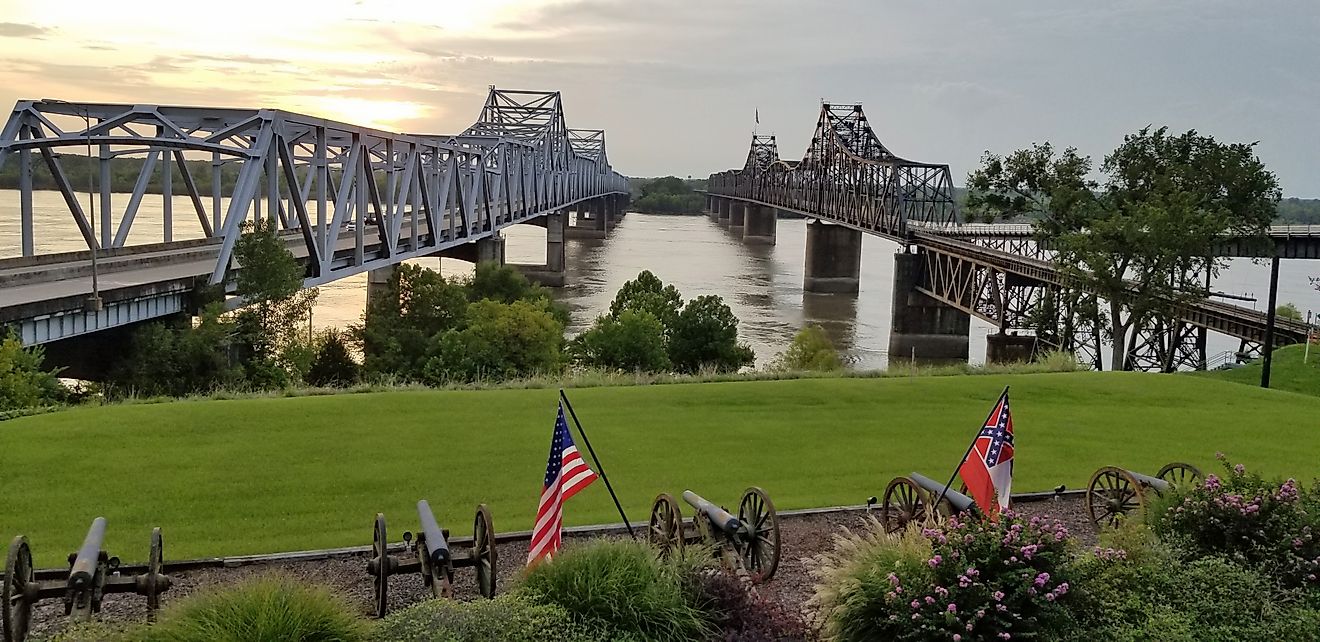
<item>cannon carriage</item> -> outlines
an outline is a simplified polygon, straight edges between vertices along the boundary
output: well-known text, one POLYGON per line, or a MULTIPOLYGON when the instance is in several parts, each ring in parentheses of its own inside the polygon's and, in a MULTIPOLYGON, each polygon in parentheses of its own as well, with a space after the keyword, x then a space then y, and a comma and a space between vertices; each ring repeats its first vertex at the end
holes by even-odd
POLYGON ((723 508, 689 490, 683 492, 682 497, 694 510, 692 534, 686 532, 680 506, 673 496, 667 493, 659 494, 653 503, 649 523, 649 541, 665 557, 681 551, 686 543, 709 542, 715 546, 715 551, 725 566, 739 575, 756 582, 772 579, 779 563, 781 546, 778 520, 774 505, 766 493, 757 486, 744 491, 736 517, 723 508))
POLYGON ((368 572, 373 578, 375 616, 384 618, 388 611, 388 580, 391 575, 420 574, 424 584, 436 598, 451 598, 454 570, 461 568, 474 568, 478 591, 483 597, 492 598, 496 590, 497 555, 493 525, 489 509, 484 503, 478 506, 474 519, 473 539, 465 555, 452 550, 449 544, 449 531, 440 527, 427 501, 421 499, 416 505, 421 528, 415 538, 411 532, 404 531, 402 555, 390 556, 386 521, 383 514, 376 514, 373 530, 373 555, 368 564, 368 572))
MULTIPOLYGON (((880 519, 886 531, 892 533, 902 530, 913 521, 921 522, 933 517, 960 514, 977 510, 973 499, 967 495, 965 485, 960 491, 950 488, 945 492, 943 484, 913 471, 909 476, 897 477, 890 481, 883 494, 880 519), (933 506, 943 490, 945 496, 938 506, 933 506)), ((867 504, 875 504, 874 497, 867 504)))
POLYGON ((1134 511, 1144 511, 1147 503, 1147 491, 1152 491, 1157 495, 1162 495, 1176 486, 1193 483, 1203 475, 1198 468, 1190 464, 1179 462, 1173 462, 1163 466, 1154 477, 1126 469, 1110 466, 1101 467, 1093 475, 1089 483, 1085 501, 1088 514, 1097 525, 1117 526, 1126 515, 1134 511))
POLYGON ((107 523, 105 518, 97 517, 92 523, 79 550, 69 555, 69 569, 65 571, 35 571, 30 545, 25 536, 18 536, 10 544, 5 563, 3 584, 0 588, 0 631, 3 635, 3 642, 21 642, 27 637, 33 605, 43 600, 59 598, 63 600, 65 614, 83 620, 90 620, 92 615, 99 612, 105 594, 132 593, 146 597, 149 618, 153 618, 160 603, 160 595, 171 587, 171 578, 164 574, 163 539, 159 528, 153 528, 148 562, 144 573, 128 574, 122 571, 119 558, 109 555, 103 548, 107 523))

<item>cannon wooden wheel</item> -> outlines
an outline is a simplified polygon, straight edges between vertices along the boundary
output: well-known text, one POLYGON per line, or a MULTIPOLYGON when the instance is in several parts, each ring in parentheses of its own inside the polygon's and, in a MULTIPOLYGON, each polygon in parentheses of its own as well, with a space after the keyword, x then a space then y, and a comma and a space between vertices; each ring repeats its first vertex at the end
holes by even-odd
POLYGON ((1144 509, 1145 503, 1144 487, 1130 472, 1119 468, 1106 466, 1096 471, 1090 482, 1086 499, 1086 509, 1095 523, 1111 526, 1117 526, 1121 518, 1132 511, 1144 509))
POLYGON ((1160 479, 1170 483, 1176 487, 1186 487, 1202 478, 1202 473, 1200 469, 1190 464, 1179 462, 1172 462, 1162 467, 1156 476, 1160 479))
POLYGON ((27 597, 29 587, 33 586, 34 574, 30 549, 25 537, 19 536, 14 539, 9 547, 6 561, 3 587, 0 591, 0 629, 3 633, 4 642, 20 642, 26 637, 29 627, 32 602, 27 597))
POLYGON ((383 618, 387 614, 388 582, 392 561, 387 552, 388 543, 385 516, 379 512, 376 516, 373 533, 373 549, 375 568, 373 580, 375 611, 376 617, 383 618))
POLYGON ((494 540, 494 532, 492 520, 488 507, 484 504, 479 504, 474 521, 474 533, 471 554, 475 567, 477 584, 478 589, 481 595, 487 598, 493 598, 496 590, 497 576, 497 550, 494 540))
POLYGON ((146 595, 149 621, 154 621, 156 612, 160 605, 160 594, 165 587, 161 586, 161 579, 163 575, 163 538, 160 527, 155 527, 152 532, 147 574, 145 580, 145 591, 146 595))
POLYGON ((658 551, 661 558, 667 558, 676 553, 681 554, 684 544, 684 534, 681 511, 677 502, 671 494, 663 493, 656 497, 652 507, 649 524, 649 541, 658 551))
POLYGON ((886 532, 892 533, 903 529, 913 520, 924 519, 926 512, 926 502, 923 491, 910 479, 906 477, 899 477, 892 480, 885 489, 882 505, 882 519, 886 532))
POLYGON ((773 577, 779 563, 781 546, 779 528, 776 511, 772 502, 766 493, 758 487, 751 487, 745 493, 740 504, 738 518, 745 531, 745 538, 738 539, 738 548, 746 569, 764 581, 773 577))

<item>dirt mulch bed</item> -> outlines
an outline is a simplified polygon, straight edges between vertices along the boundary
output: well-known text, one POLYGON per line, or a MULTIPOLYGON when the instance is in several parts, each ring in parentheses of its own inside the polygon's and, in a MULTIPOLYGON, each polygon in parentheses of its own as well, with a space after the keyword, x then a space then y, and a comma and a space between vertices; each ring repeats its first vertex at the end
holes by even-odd
MULTIPOLYGON (((211 568, 172 572, 173 586, 161 599, 164 606, 194 592, 234 583, 262 574, 277 573, 310 583, 325 586, 340 595, 365 616, 374 610, 374 590, 371 577, 366 572, 368 555, 340 558, 255 564, 229 568, 211 568)), ((864 528, 869 517, 865 511, 853 510, 781 517, 781 561, 774 579, 757 587, 762 596, 793 610, 802 610, 813 592, 815 557, 831 549, 834 537, 842 528, 864 528)), ((1088 518, 1080 496, 1060 499, 1021 504, 1018 509, 1021 513, 1059 518, 1084 544, 1094 544, 1097 531, 1088 518)), ((502 592, 514 584, 526 561, 527 543, 520 541, 497 545, 497 591, 502 592)), ((389 609, 394 611, 430 598, 430 591, 423 585, 420 575, 391 576, 388 593, 389 609)), ((112 595, 105 598, 99 618, 108 621, 144 621, 147 613, 145 598, 134 595, 112 595)), ((47 600, 33 608, 32 634, 56 633, 68 623, 60 600, 47 600)), ((474 573, 469 569, 457 569, 454 591, 456 599, 478 599, 474 573)))

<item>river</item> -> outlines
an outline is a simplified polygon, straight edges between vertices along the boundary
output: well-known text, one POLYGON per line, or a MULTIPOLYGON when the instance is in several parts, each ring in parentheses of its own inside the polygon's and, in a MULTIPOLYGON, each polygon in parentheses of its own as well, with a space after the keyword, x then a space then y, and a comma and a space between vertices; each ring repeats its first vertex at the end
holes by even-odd
MULTIPOLYGON (((567 241, 567 286, 556 291, 556 296, 570 307, 573 317, 568 334, 580 332, 605 310, 618 287, 644 269, 677 287, 686 298, 708 294, 722 296, 740 320, 739 334, 756 352, 758 365, 764 365, 786 346, 793 334, 806 323, 821 324, 853 367, 860 369, 886 368, 892 289, 893 253, 899 249, 895 242, 864 235, 860 293, 855 296, 809 294, 802 291, 806 220, 780 219, 775 246, 747 246, 707 216, 668 216, 631 213, 604 239, 571 239, 567 241)), ((37 249, 40 253, 85 249, 59 192, 34 192, 34 218, 38 226, 37 249)), ((317 328, 342 327, 360 321, 365 300, 366 276, 362 273, 322 287, 312 321, 317 328)), ((1259 302, 1239 304, 1264 309, 1268 291, 1268 265, 1235 258, 1214 284, 1219 291, 1258 297, 1259 302)), ((1282 262, 1278 302, 1292 302, 1304 311, 1320 308, 1320 295, 1309 285, 1308 276, 1320 276, 1320 261, 1291 260, 1282 262)), ((544 228, 522 225, 506 229, 506 260, 515 263, 544 262, 544 228)), ((0 190, 0 258, 19 256, 19 194, 14 190, 0 190)), ((163 207, 159 196, 149 196, 141 205, 128 244, 159 242, 162 238, 163 207)), ((198 238, 203 234, 187 197, 173 199, 174 239, 198 238)), ((977 364, 984 360, 986 335, 995 330, 991 325, 972 318, 970 361, 977 364)), ((448 275, 471 274, 472 264, 456 260, 423 259, 417 262, 448 275)), ((1237 340, 1211 333, 1208 349, 1211 355, 1238 348, 1237 340)), ((122 211, 128 195, 115 194, 113 211, 122 211)))

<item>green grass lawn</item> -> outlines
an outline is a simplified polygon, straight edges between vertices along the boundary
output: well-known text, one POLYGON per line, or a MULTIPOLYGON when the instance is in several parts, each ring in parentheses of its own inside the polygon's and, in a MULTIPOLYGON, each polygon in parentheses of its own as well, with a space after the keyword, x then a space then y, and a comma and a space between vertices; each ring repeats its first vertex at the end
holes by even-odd
MULTIPOLYGON (((1320 396, 1320 346, 1313 345, 1308 358, 1304 345, 1295 345, 1276 349, 1272 357, 1271 376, 1271 388, 1316 396, 1320 396)), ((1261 358, 1239 368, 1193 373, 1197 376, 1217 379, 1256 386, 1260 385, 1263 366, 1261 358)))
MULTIPOLYGON (((490 504, 498 531, 529 530, 539 494, 558 394, 551 390, 397 392, 296 398, 199 401, 79 409, 0 422, 0 535, 28 534, 40 564, 53 565, 76 548, 93 516, 109 519, 108 550, 126 560, 145 559, 151 525, 163 526, 169 559, 370 544, 373 513, 386 513, 394 539, 418 527, 413 503, 425 497, 456 535, 469 532, 475 504, 490 504)), ((861 503, 894 476, 916 470, 939 479, 949 474, 1003 386, 1011 383, 1017 438, 1016 491, 1082 486, 1099 465, 1120 465, 1152 473, 1169 460, 1185 460, 1212 468, 1216 450, 1270 475, 1314 476, 1320 456, 1320 399, 1191 377, 1127 373, 1057 374, 742 382, 583 389, 569 393, 632 520, 644 520, 654 494, 690 489, 730 506, 748 485, 762 485, 781 509, 861 503)), ((569 525, 619 521, 603 484, 598 482, 567 504, 566 520, 569 525)))

